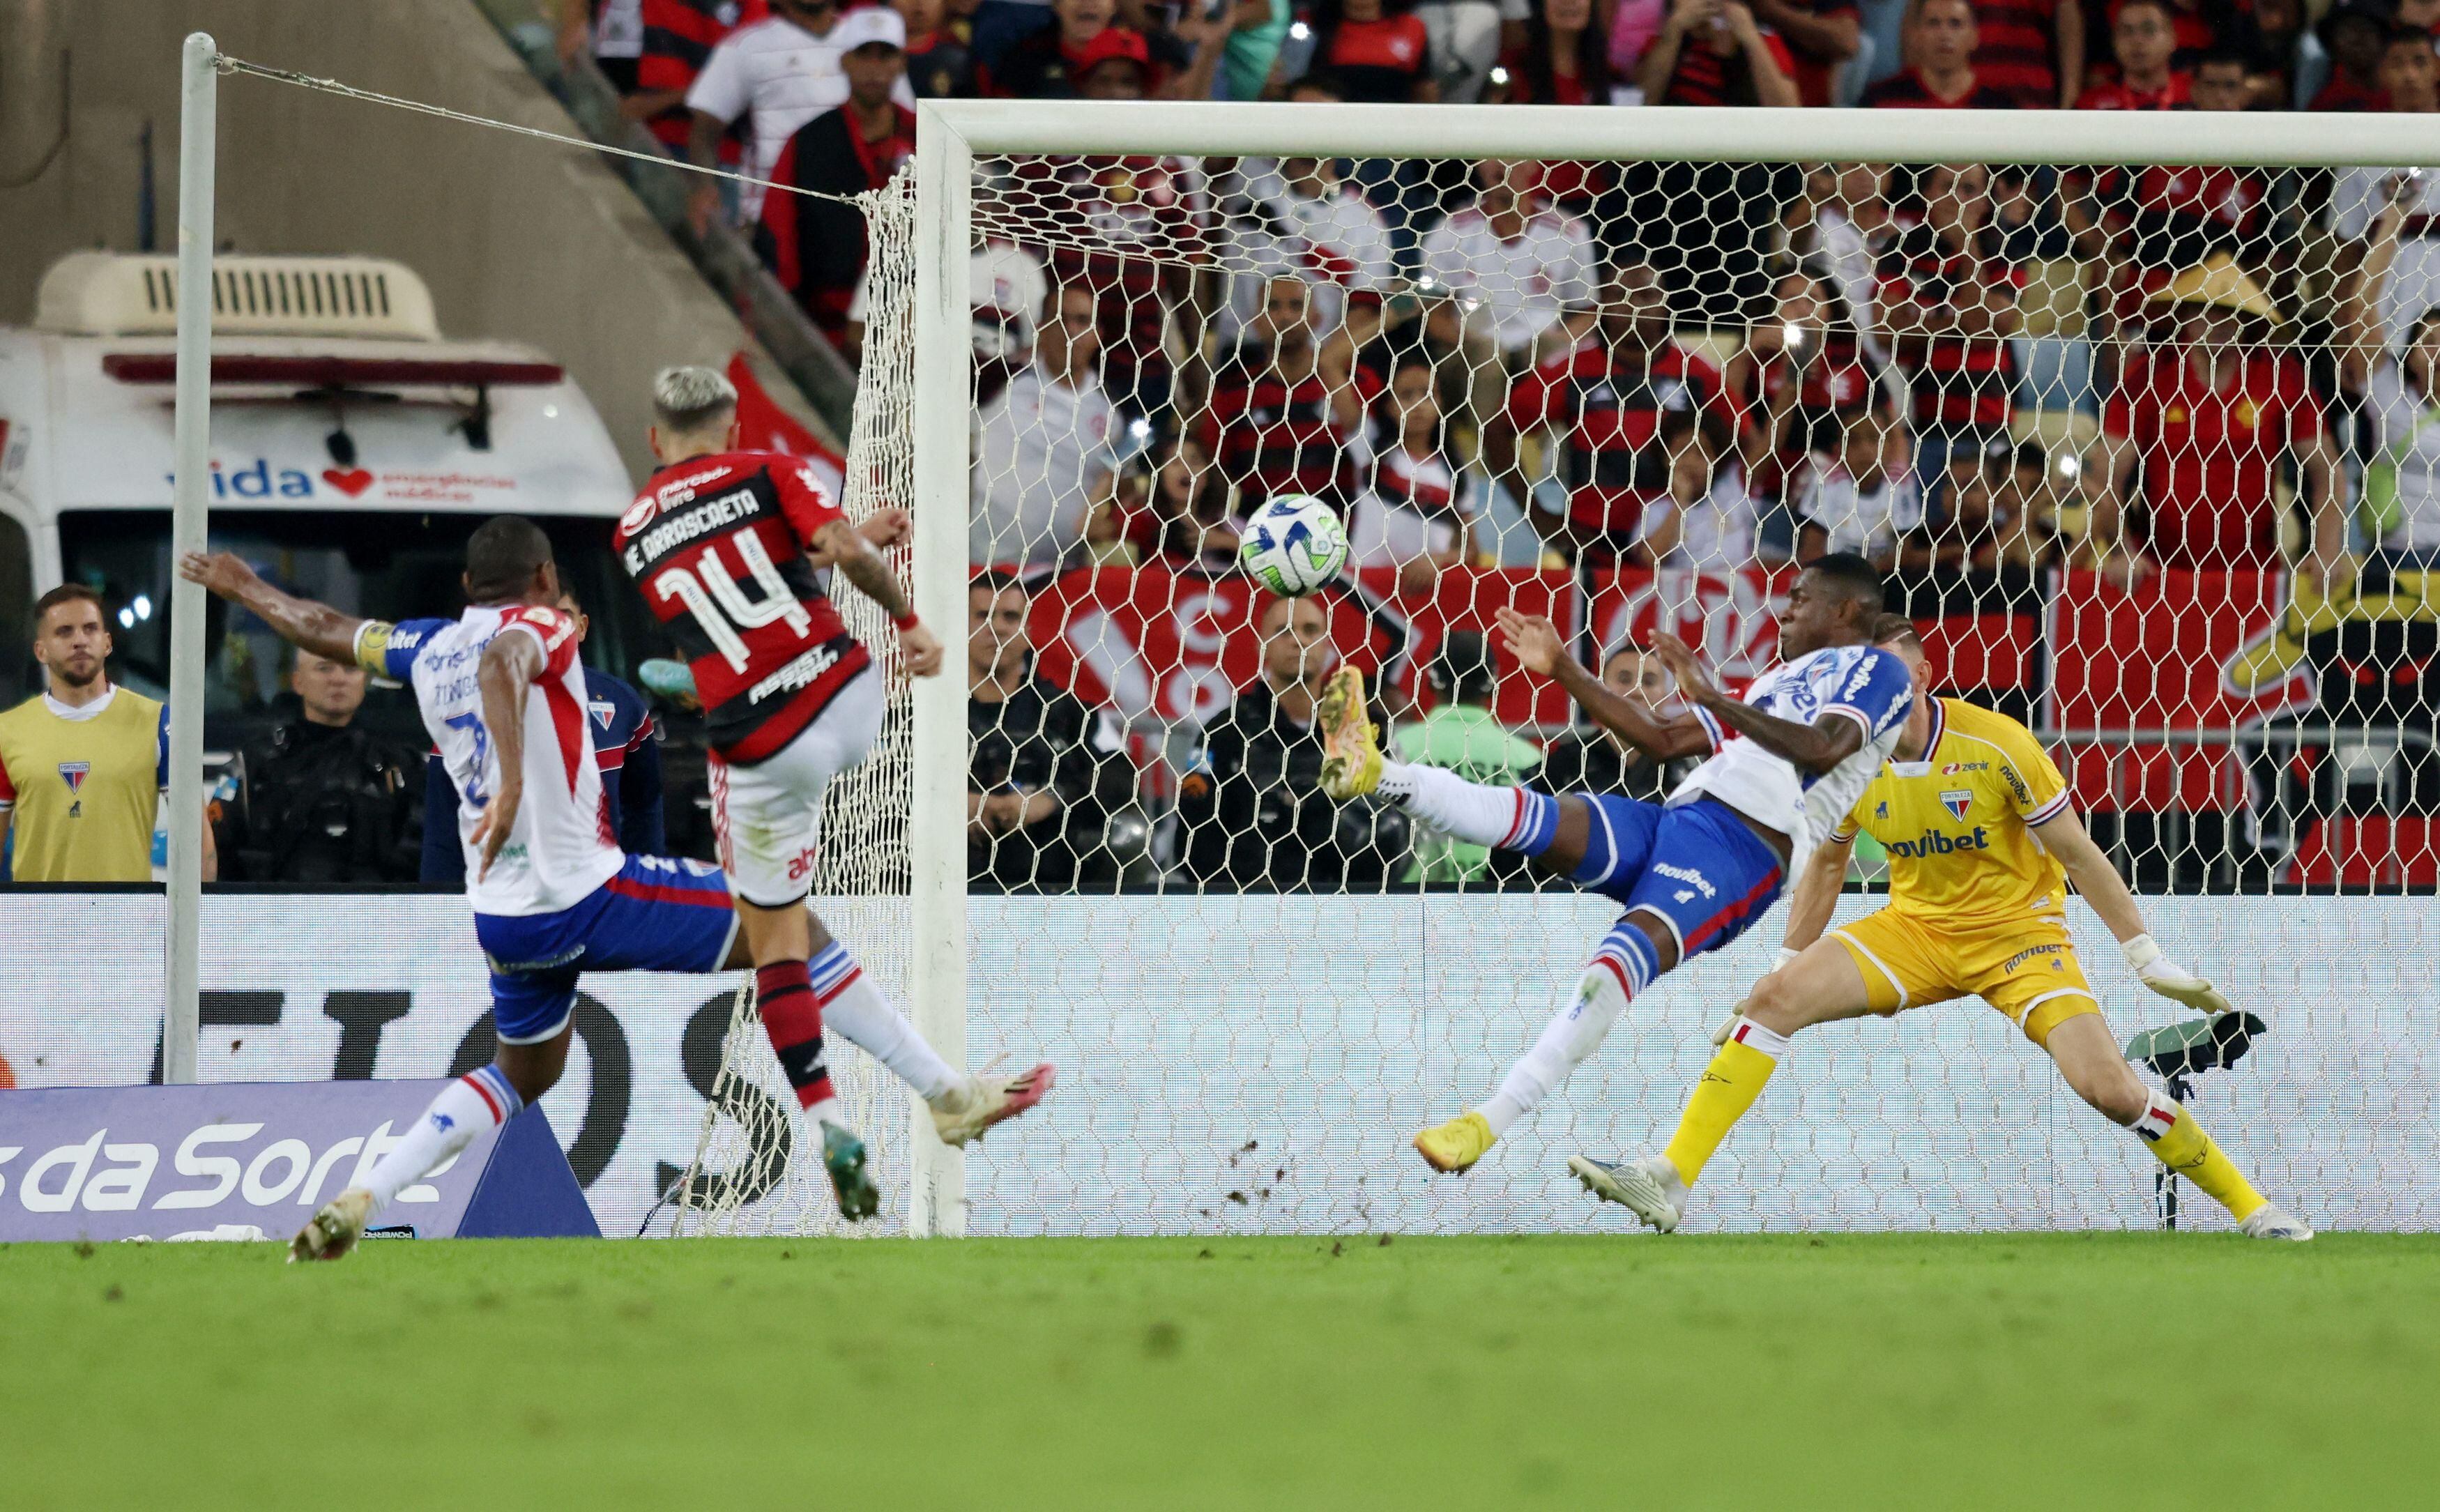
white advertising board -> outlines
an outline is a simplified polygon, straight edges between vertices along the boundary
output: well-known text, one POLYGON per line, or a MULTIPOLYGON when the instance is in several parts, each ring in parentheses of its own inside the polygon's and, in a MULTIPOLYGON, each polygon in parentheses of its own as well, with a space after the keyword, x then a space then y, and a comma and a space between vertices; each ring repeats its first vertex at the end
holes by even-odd
MULTIPOLYGON (((1432 1178, 1407 1145, 1412 1132, 1480 1099, 1573 982, 1612 909, 1574 895, 982 899, 970 904, 972 1059, 1056 1060, 1060 1088, 1043 1113, 997 1132, 969 1157, 970 1232, 987 1234, 1617 1229, 1624 1215, 1586 1199, 1563 1169, 1566 1156, 1657 1146, 1710 1052, 1704 1034, 1769 958, 1779 920, 1659 985, 1565 1089, 1464 1179, 1432 1178)), ((1807 1033, 1702 1182, 1690 1230, 2139 1228, 2154 1225, 2153 1164, 2137 1141, 2084 1108, 2004 1018, 1969 1000, 1807 1033)), ((2201 1080, 2196 1111, 2265 1190, 2323 1227, 2440 1228, 2440 1059, 2429 971, 2440 913, 2423 898, 2145 899, 2158 937, 2271 1027, 2243 1066, 2201 1080)), ((484 1056, 485 969, 459 897, 221 894, 205 900, 203 1078, 208 1081, 435 1077, 484 1056)), ((693 1149, 734 978, 587 977, 568 1080, 544 1103, 605 1233, 629 1235, 693 1149)), ((18 1086, 123 1085, 148 1079, 158 1044, 161 902, 157 896, 0 893, 0 1053, 18 1086)), ((2182 1011, 2135 985, 2104 929, 2079 910, 2075 929, 2119 1036, 2175 1020, 2182 1011)), ((2183 1222, 2221 1227, 2213 1205, 2189 1193, 2183 1222)), ((897 1103, 865 1105, 901 1141, 897 1103)), ((854 1083, 870 1074, 843 1046, 833 1053, 854 1083)))

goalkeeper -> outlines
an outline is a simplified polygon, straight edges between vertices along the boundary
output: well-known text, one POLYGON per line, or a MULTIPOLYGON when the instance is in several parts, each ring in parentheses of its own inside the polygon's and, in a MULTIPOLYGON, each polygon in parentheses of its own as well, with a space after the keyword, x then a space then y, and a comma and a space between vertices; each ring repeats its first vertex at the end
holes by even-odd
POLYGON ((2200 1011, 2227 1011, 2224 996, 2168 959, 2147 932, 2133 897, 2075 815, 2061 775, 2023 724, 1960 700, 1931 697, 1926 691, 1923 647, 1907 621, 1888 615, 1876 625, 1875 643, 1908 661, 1916 699, 1896 749, 1843 821, 1812 855, 1794 889, 1779 967, 1762 979, 1715 1038, 1720 1048, 1697 1084, 1664 1151, 1611 1164, 1577 1155, 1569 1164, 1589 1191, 1628 1207, 1649 1227, 1667 1233, 1682 1218, 1690 1188, 1731 1127, 1753 1106, 1797 1032, 1815 1024, 1978 995, 2050 1053, 2072 1090, 2111 1122, 2132 1128, 2160 1161, 2226 1207, 2250 1237, 2309 1240, 2310 1229, 2266 1200, 2180 1104, 2144 1085, 2120 1052, 2077 958, 2065 920, 2065 884, 2071 881, 2120 941, 2129 964, 2150 989, 2200 1011), (1825 934, 1857 831, 1870 832, 1890 852, 1890 901, 1883 909, 1825 934))

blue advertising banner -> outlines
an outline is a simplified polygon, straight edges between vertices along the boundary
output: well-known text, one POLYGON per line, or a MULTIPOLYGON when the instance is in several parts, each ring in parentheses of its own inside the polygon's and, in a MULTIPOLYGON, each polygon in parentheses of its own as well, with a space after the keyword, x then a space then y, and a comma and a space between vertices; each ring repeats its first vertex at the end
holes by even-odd
MULTIPOLYGON (((217 1229, 254 1227, 272 1239, 291 1235, 319 1204, 363 1178, 447 1082, 418 1080, 35 1089, 0 1094, 0 1241, 211 1237, 217 1229)), ((405 1189, 376 1223, 418 1237, 599 1236, 599 1230, 542 1108, 529 1107, 504 1127, 487 1132, 424 1181, 405 1189)))

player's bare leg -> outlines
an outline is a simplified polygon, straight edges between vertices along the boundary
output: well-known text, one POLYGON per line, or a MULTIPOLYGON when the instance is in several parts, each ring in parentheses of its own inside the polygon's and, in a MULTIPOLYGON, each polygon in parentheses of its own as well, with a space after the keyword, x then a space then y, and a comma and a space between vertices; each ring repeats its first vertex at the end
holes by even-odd
POLYGON ((2225 1206, 2248 1236, 2302 1241, 2313 1237, 2310 1228, 2266 1200, 2182 1106, 2144 1084, 2126 1059, 2101 1013, 2090 1012, 2061 1019, 2049 1029, 2044 1045, 2069 1085, 2086 1103, 2113 1123, 2135 1131, 2159 1161, 2225 1206))
POLYGON ((1683 1108, 1678 1129, 1663 1151, 1612 1162, 1579 1154, 1568 1163, 1588 1192, 1625 1206, 1656 1232, 1671 1232, 1682 1218, 1691 1187, 1733 1125, 1752 1107, 1795 1033, 1813 1024, 1858 1016, 1869 1011, 1870 998, 1862 973, 1846 948, 1827 936, 1755 985, 1683 1108))
POLYGON ((499 1044, 493 1063, 456 1080, 435 1098, 421 1119, 373 1166, 363 1186, 347 1188, 319 1209, 292 1240, 289 1261, 341 1259, 354 1249, 371 1219, 402 1192, 458 1155, 482 1132, 499 1125, 557 1084, 565 1069, 570 1040, 570 1028, 565 1025, 550 1039, 529 1044, 499 1044))

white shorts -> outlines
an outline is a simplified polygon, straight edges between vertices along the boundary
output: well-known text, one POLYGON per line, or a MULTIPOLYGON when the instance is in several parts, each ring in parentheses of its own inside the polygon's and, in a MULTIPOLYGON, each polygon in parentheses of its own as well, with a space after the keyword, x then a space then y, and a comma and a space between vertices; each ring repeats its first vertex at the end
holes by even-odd
POLYGON ((818 849, 819 818, 824 791, 834 776, 864 762, 878 738, 887 710, 886 685, 879 667, 870 667, 849 680, 803 731, 769 758, 749 765, 731 765, 714 752, 708 757, 708 778, 719 858, 735 897, 760 907, 780 909, 806 897, 818 849))

